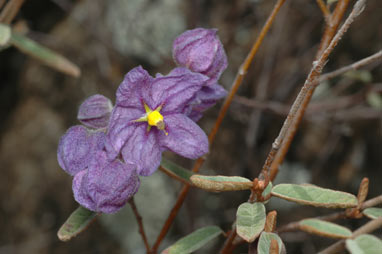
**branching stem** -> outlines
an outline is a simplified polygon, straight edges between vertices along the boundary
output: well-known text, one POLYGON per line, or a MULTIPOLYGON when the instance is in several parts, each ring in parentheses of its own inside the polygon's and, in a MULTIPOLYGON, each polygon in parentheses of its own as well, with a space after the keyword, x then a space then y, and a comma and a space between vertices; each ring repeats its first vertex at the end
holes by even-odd
MULTIPOLYGON (((249 68, 251 63, 271 26, 281 7, 284 4, 285 0, 278 0, 275 5, 271 13, 263 27, 259 35, 247 57, 244 62, 240 68, 231 88, 229 93, 225 100, 217 118, 214 126, 209 135, 209 142, 211 146, 230 105, 231 105, 233 98, 241 84, 245 75, 249 68)), ((189 184, 182 187, 182 189, 174 206, 171 211, 152 249, 152 253, 156 253, 160 244, 164 238, 183 203, 190 188, 189 184)), ((192 170, 194 172, 198 172, 206 159, 202 157, 196 161, 192 170)))

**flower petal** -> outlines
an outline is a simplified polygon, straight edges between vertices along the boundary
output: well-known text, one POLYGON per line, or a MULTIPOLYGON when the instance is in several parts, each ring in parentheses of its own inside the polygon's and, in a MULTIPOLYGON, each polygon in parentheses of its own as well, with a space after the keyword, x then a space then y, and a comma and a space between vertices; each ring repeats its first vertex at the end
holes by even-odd
POLYGON ((75 198, 79 203, 87 208, 97 212, 110 213, 116 212, 123 207, 126 203, 137 191, 139 187, 139 179, 135 170, 135 165, 131 164, 125 164, 118 160, 108 161, 104 152, 98 152, 95 160, 93 160, 85 174, 79 176, 73 183, 73 189, 75 198))
POLYGON ((211 79, 211 83, 216 82, 219 78, 221 74, 227 67, 227 58, 222 44, 217 34, 217 29, 211 29, 197 28, 195 29, 186 31, 175 39, 173 45, 173 58, 179 66, 187 67, 193 71, 201 73, 210 77, 211 79))
POLYGON ((137 170, 138 174, 144 176, 148 176, 154 173, 159 166, 161 158, 161 152, 157 137, 159 131, 153 126, 150 131, 147 131, 147 125, 141 125, 135 127, 122 149, 122 156, 125 161, 132 163, 137 165, 137 170))
POLYGON ((202 129, 194 122, 183 114, 172 114, 164 116, 164 120, 166 125, 167 136, 162 132, 159 133, 159 138, 161 146, 174 152, 186 158, 195 159, 203 155, 208 152, 208 139, 206 135, 202 129))
POLYGON ((142 101, 141 102, 142 96, 142 89, 146 89, 151 84, 152 78, 147 71, 140 66, 138 66, 127 73, 124 78, 117 91, 116 96, 116 105, 127 107, 139 108, 143 108, 142 101))
POLYGON ((142 125, 145 123, 138 123, 132 122, 145 114, 145 112, 143 112, 139 109, 116 106, 113 110, 111 116, 108 132, 108 141, 106 145, 106 149, 110 152, 116 155, 109 158, 115 158, 117 154, 118 154, 125 143, 129 138, 132 134, 137 125, 142 125))
POLYGON ((89 132, 85 127, 78 125, 70 128, 61 138, 59 143, 57 155, 59 164, 67 173, 74 176, 77 173, 87 167, 94 156, 94 153, 98 150, 102 150, 105 136, 104 132, 99 132, 93 133, 89 132))
POLYGON ((113 107, 111 101, 103 95, 96 94, 90 97, 83 102, 80 107, 77 118, 86 126, 92 128, 98 129, 99 128, 106 128, 108 124, 111 112, 113 107))
POLYGON ((152 84, 149 94, 151 101, 155 102, 154 108, 163 105, 161 112, 165 113, 169 112, 173 113, 177 113, 181 112, 188 102, 192 99, 196 92, 200 90, 205 84, 208 79, 208 77, 204 75, 197 73, 192 72, 185 68, 176 68, 165 76, 155 78, 152 84))

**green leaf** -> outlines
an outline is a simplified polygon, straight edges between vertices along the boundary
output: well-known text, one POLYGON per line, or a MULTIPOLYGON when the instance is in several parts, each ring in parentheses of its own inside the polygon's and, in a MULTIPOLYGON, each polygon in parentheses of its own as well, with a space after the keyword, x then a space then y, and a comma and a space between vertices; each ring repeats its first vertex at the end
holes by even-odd
POLYGON ((11 29, 8 25, 2 24, 0 22, 0 47, 7 45, 11 37, 11 29))
POLYGON ((334 238, 342 238, 342 239, 351 237, 352 233, 350 230, 345 227, 329 222, 317 219, 306 219, 299 222, 299 228, 304 231, 310 233, 318 235, 325 237, 334 238))
POLYGON ((277 234, 268 232, 262 232, 260 236, 258 244, 257 249, 258 254, 269 254, 270 252, 270 248, 271 240, 274 239, 277 241, 279 249, 279 254, 284 253, 285 253, 285 247, 281 239, 277 234))
POLYGON ((240 205, 237 211, 236 226, 237 234, 241 237, 248 242, 253 242, 259 235, 263 230, 265 225, 266 217, 265 206, 261 203, 248 203, 248 202, 240 205))
POLYGON ((345 208, 356 207, 358 203, 357 198, 352 194, 339 191, 335 191, 330 189, 326 189, 311 185, 284 184, 280 184, 273 187, 271 194, 274 196, 290 201, 306 205, 310 205, 318 207, 335 208, 345 208))
POLYGON ((263 196, 264 198, 268 196, 270 194, 273 187, 272 182, 269 182, 269 183, 265 189, 264 190, 262 194, 262 198, 263 196))
POLYGON ((97 213, 89 210, 81 206, 75 210, 61 227, 58 232, 58 238, 62 241, 68 241, 72 238, 76 236, 87 228, 88 225, 94 220, 97 215, 97 213))
POLYGON ((357 237, 353 240, 354 239, 347 239, 346 242, 346 247, 351 254, 380 254, 382 249, 382 241, 376 237, 372 235, 366 234, 364 234, 357 237))
POLYGON ((164 158, 162 158, 161 163, 162 168, 164 169, 166 173, 174 177, 191 184, 190 178, 193 174, 192 171, 185 169, 182 167, 173 162, 170 161, 164 158))
POLYGON ((24 53, 28 55, 57 70, 66 74, 76 77, 80 76, 80 69, 74 64, 64 57, 57 53, 49 49, 26 37, 20 34, 12 33, 10 43, 24 53))
POLYGON ((195 186, 208 191, 218 192, 227 191, 234 191, 251 189, 253 185, 252 181, 246 178, 237 176, 221 176, 219 175, 215 176, 193 175, 190 179, 195 186))
POLYGON ((370 208, 365 208, 367 209, 363 210, 363 214, 369 218, 372 219, 377 219, 378 217, 382 217, 382 208, 372 207, 370 208))
POLYGON ((382 96, 380 95, 376 92, 372 92, 368 93, 368 94, 366 98, 366 102, 367 101, 369 105, 376 109, 382 109, 382 96))
POLYGON ((215 226, 208 226, 197 230, 190 234, 184 237, 179 240, 174 244, 163 251, 162 254, 186 254, 191 253, 197 250, 203 246, 211 240, 220 235, 223 231, 219 227, 215 226))
POLYGON ((345 73, 344 74, 345 77, 352 79, 361 81, 365 83, 368 83, 372 81, 372 76, 370 72, 371 71, 365 70, 352 70, 345 73))

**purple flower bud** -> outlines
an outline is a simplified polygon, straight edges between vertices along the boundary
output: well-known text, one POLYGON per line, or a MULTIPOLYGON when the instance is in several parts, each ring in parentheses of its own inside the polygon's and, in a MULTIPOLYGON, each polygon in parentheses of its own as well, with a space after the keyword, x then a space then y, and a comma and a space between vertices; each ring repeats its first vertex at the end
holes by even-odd
POLYGON ((75 175, 73 182, 73 192, 76 201, 87 209, 97 212, 110 213, 114 213, 121 209, 126 203, 138 190, 140 183, 138 176, 135 170, 135 165, 127 163, 123 163, 118 160, 110 161, 107 159, 106 152, 97 152, 96 160, 91 161, 88 169, 81 171, 75 175))
POLYGON ((82 170, 86 168, 93 159, 97 150, 101 150, 103 148, 106 136, 103 132, 97 132, 93 133, 88 130, 83 126, 78 125, 70 128, 61 138, 59 143, 57 155, 59 164, 64 171, 73 176, 82 170))
POLYGON ((210 79, 209 83, 215 83, 219 78, 221 74, 227 67, 227 58, 223 46, 216 33, 217 29, 211 29, 198 28, 186 31, 175 39, 173 45, 173 57, 175 61, 179 66, 186 67, 195 72, 201 73, 209 77, 210 79))
POLYGON ((78 115, 77 117, 81 123, 88 127, 98 129, 107 127, 113 106, 109 99, 102 95, 97 94, 90 97, 84 101, 81 105, 79 109, 78 115))

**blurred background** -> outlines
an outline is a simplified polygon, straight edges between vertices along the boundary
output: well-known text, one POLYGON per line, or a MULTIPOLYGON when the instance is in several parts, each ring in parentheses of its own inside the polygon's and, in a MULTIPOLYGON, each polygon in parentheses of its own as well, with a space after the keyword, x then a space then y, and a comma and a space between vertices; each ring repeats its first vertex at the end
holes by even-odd
MULTIPOLYGON (((172 40, 185 30, 197 27, 216 28, 228 55, 229 65, 219 83, 229 90, 236 73, 276 1, 254 0, 231 1, 213 0, 116 0, 112 1, 90 0, 46 0, 42 1, 25 1, 12 23, 14 29, 30 38, 64 56, 80 67, 81 75, 77 78, 63 74, 40 63, 13 47, 3 48, 0 53, 0 253, 146 253, 129 205, 115 215, 102 215, 84 233, 67 243, 60 242, 56 235, 58 229, 78 205, 72 197, 71 177, 59 168, 56 157, 58 140, 70 126, 77 124, 76 116, 79 105, 89 96, 98 93, 115 100, 115 92, 125 73, 140 64, 153 75, 159 72, 165 74, 175 66, 171 56, 172 40)), ((263 43, 224 121, 201 172, 205 174, 237 175, 253 178, 258 175, 268 152, 281 127, 290 106, 301 87, 312 65, 324 27, 324 19, 315 1, 291 0, 285 3, 263 43)), ((362 177, 370 178, 369 198, 382 194, 382 146, 381 137, 382 109, 382 72, 380 62, 320 84, 314 95, 314 99, 299 129, 275 183, 311 183, 324 187, 356 193, 362 177)), ((235 218, 237 207, 248 199, 249 192, 213 194, 192 188, 176 221, 161 248, 166 247, 181 237, 202 226, 215 224, 229 231, 235 218)), ((365 10, 351 27, 331 56, 324 72, 332 71, 373 54, 382 49, 381 3, 377 0, 369 0, 365 10)), ((181 185, 158 171, 151 177, 142 179, 142 185, 135 199, 145 225, 150 243, 153 243, 179 192, 181 185)), ((278 226, 307 217, 329 214, 331 210, 300 206, 273 199, 268 205, 268 209, 278 209, 278 226)), ((315 253, 334 242, 304 233, 295 232, 281 235, 289 253, 315 253)), ((199 124, 208 134, 219 111, 220 103, 207 112, 199 124)), ((221 237, 199 253, 216 253, 225 239, 221 237)), ((166 157, 189 169, 193 163, 166 152, 166 157)), ((340 221, 349 228, 354 229, 365 223, 367 219, 340 221)), ((246 253, 248 246, 244 245, 234 253, 246 253)), ((0 0, 0 5, 8 2, 0 0)))

